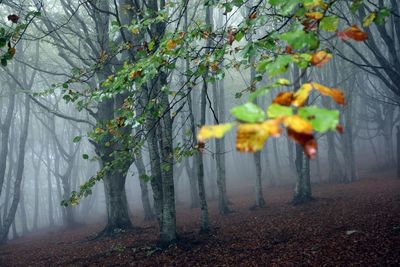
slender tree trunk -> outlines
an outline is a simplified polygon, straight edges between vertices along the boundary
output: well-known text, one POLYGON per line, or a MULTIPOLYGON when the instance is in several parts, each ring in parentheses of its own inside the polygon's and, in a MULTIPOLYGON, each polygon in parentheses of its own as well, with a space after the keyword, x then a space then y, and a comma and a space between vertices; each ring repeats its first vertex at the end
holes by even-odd
POLYGON ((50 153, 49 148, 50 144, 47 144, 46 149, 46 155, 48 164, 47 175, 47 188, 48 192, 47 193, 48 197, 47 201, 48 205, 48 210, 49 226, 52 227, 53 227, 55 223, 54 224, 53 197, 52 187, 51 176, 52 178, 51 171, 51 166, 50 153))
MULTIPOLYGON (((294 205, 306 203, 312 200, 311 186, 310 177, 310 162, 304 153, 303 149, 300 145, 296 144, 295 153, 295 164, 297 177, 294 195, 292 202, 294 205)), ((293 80, 298 81, 300 74, 298 68, 294 68, 293 75, 293 80)), ((301 86, 297 83, 294 87, 298 88, 301 86)), ((302 80, 306 80, 306 77, 303 77, 302 80)))
POLYGON ((6 243, 9 230, 11 225, 15 218, 15 216, 20 199, 21 188, 21 184, 23 176, 25 156, 25 148, 26 142, 28 135, 29 115, 30 109, 30 101, 28 96, 25 96, 25 100, 24 107, 25 107, 24 118, 21 131, 19 145, 19 150, 17 162, 17 168, 14 185, 14 192, 12 202, 7 216, 0 229, 0 243, 6 243))
MULTIPOLYGON (((215 155, 217 180, 218 194, 218 205, 220 214, 226 214, 230 212, 227 199, 226 192, 226 183, 225 162, 224 140, 219 139, 215 139, 215 155)), ((215 82, 213 85, 213 102, 214 110, 215 114, 220 121, 221 117, 221 112, 219 108, 220 107, 219 102, 219 95, 217 92, 217 85, 215 82)), ((219 87, 218 90, 222 90, 219 87)), ((216 123, 220 123, 217 120, 216 123)))
POLYGON ((142 156, 141 152, 140 154, 135 156, 135 158, 134 162, 136 167, 138 171, 140 185, 141 191, 141 197, 144 214, 144 219, 147 220, 152 220, 154 217, 149 198, 148 185, 143 179, 147 176, 145 166, 143 162, 142 156))

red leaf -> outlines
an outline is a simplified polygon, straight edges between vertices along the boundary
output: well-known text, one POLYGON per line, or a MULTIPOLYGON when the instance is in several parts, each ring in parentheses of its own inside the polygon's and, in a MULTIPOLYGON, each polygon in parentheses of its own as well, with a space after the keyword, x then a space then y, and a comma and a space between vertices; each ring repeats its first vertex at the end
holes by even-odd
POLYGON ((303 147, 304 152, 308 158, 313 159, 316 157, 317 151, 317 143, 314 138, 313 134, 303 133, 299 133, 289 128, 288 127, 287 131, 289 138, 290 138, 303 147))
POLYGON ((344 40, 351 39, 357 41, 364 41, 368 39, 368 35, 367 33, 362 31, 357 25, 354 25, 350 27, 341 32, 338 32, 337 34, 340 39, 344 40))
POLYGON ((18 23, 19 18, 20 17, 14 14, 13 14, 11 15, 10 15, 7 17, 9 21, 12 21, 14 23, 18 23))

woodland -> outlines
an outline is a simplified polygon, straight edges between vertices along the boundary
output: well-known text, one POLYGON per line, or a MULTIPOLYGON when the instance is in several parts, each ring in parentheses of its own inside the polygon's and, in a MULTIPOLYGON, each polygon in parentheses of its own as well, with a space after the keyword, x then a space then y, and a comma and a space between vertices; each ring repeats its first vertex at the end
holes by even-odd
POLYGON ((396 0, 73 0, 0 0, 0 266, 400 266, 400 3, 396 0))

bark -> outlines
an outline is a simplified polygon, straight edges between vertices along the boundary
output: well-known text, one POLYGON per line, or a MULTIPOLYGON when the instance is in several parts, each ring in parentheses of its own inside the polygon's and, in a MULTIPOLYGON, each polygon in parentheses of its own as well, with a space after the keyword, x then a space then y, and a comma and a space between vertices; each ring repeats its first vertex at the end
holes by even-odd
POLYGON ((25 147, 28 134, 29 116, 30 108, 30 104, 29 97, 25 95, 25 100, 24 105, 25 109, 24 116, 20 138, 18 151, 17 168, 14 184, 14 192, 12 202, 7 216, 0 229, 0 243, 6 243, 9 230, 11 225, 14 220, 17 209, 20 199, 21 188, 21 184, 23 176, 25 156, 25 147))
POLYGON ((143 177, 147 177, 145 166, 143 162, 142 156, 141 152, 140 154, 135 156, 135 158, 134 163, 138 171, 139 180, 140 184, 141 192, 141 197, 144 214, 144 219, 147 220, 152 220, 154 217, 149 198, 148 185, 143 179, 145 178, 143 177))
POLYGON ((303 149, 300 145, 296 145, 296 158, 295 163, 296 167, 297 177, 296 185, 294 195, 292 202, 294 205, 306 203, 314 199, 311 192, 310 173, 310 160, 304 155, 303 149))
POLYGON ((51 164, 49 148, 50 144, 47 144, 46 149, 46 155, 47 161, 49 165, 47 171, 47 200, 49 207, 48 205, 48 210, 49 226, 52 227, 53 227, 55 223, 54 224, 53 197, 52 187, 51 176, 52 178, 51 172, 51 168, 50 164, 51 164))
POLYGON ((400 126, 397 126, 397 136, 396 134, 397 140, 397 176, 400 180, 400 126))
MULTIPOLYGON (((228 202, 226 192, 226 181, 225 160, 225 156, 224 139, 215 139, 215 155, 216 169, 218 193, 218 201, 219 213, 223 215, 231 212, 228 206, 228 202)), ((221 117, 222 113, 219 107, 222 106, 218 103, 224 100, 219 97, 219 95, 217 92, 217 85, 215 82, 213 85, 213 103, 215 115, 217 116, 218 120, 215 121, 215 123, 219 123, 218 119, 219 120, 224 120, 221 117)), ((219 87, 218 90, 222 90, 219 87)))
MULTIPOLYGON (((293 198, 292 202, 294 205, 306 203, 312 200, 311 186, 310 177, 310 163, 309 159, 305 155, 303 149, 300 145, 296 144, 295 153, 295 162, 296 172, 297 176, 295 189, 293 198)), ((295 67, 293 73, 293 79, 299 83, 295 84, 295 88, 300 88, 299 81, 300 74, 299 69, 295 67)), ((306 77, 303 77, 302 80, 306 80, 306 77)))
POLYGON ((11 93, 4 122, 0 124, 1 137, 0 164, 0 197, 1 195, 6 171, 8 150, 9 148, 9 138, 12 120, 13 118, 14 109, 15 105, 15 94, 11 93))

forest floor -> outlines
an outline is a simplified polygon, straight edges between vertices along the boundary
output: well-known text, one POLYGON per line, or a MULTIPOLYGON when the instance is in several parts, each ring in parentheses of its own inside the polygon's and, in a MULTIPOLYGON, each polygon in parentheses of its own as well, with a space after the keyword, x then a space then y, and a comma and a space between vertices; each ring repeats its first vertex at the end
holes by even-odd
POLYGON ((199 210, 179 206, 178 221, 179 242, 165 250, 155 248, 157 237, 157 223, 147 223, 136 217, 134 221, 137 230, 125 233, 118 238, 91 241, 86 238, 101 230, 101 225, 83 226, 77 229, 30 236, 11 241, 7 245, 0 247, 0 266, 113 266, 118 265, 131 266, 400 266, 400 180, 392 179, 393 175, 379 174, 380 179, 367 178, 354 183, 333 185, 325 184, 312 186, 316 201, 302 206, 291 206, 289 203, 292 196, 292 186, 268 188, 264 191, 268 207, 251 211, 249 207, 253 204, 253 195, 251 189, 245 190, 231 198, 232 208, 235 212, 225 216, 218 215, 215 201, 210 201, 210 218, 212 229, 209 235, 198 235, 199 210))

